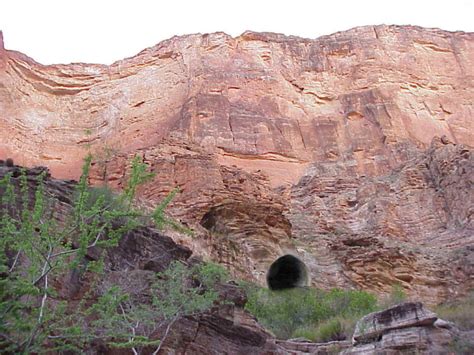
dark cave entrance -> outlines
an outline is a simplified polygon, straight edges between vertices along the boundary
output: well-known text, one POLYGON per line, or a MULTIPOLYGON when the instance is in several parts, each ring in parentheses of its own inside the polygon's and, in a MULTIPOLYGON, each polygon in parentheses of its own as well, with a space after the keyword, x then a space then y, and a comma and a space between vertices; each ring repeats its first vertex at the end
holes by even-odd
POLYGON ((295 256, 287 254, 274 261, 270 267, 267 274, 267 285, 272 290, 280 290, 298 287, 308 286, 309 282, 308 272, 305 264, 295 256))

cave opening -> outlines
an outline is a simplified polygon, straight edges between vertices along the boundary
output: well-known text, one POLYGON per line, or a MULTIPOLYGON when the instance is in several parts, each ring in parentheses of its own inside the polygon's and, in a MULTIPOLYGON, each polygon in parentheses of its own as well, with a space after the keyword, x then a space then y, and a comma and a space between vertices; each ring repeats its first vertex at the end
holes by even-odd
POLYGON ((288 254, 279 258, 272 263, 267 274, 267 285, 272 290, 281 290, 299 287, 309 286, 309 277, 306 265, 299 259, 292 255, 288 254))

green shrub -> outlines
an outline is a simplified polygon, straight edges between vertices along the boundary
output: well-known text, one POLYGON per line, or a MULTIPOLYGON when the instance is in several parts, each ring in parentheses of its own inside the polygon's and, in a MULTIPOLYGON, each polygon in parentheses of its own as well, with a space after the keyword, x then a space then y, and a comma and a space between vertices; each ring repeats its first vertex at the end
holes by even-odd
POLYGON ((180 192, 180 188, 175 188, 166 196, 160 204, 158 204, 151 215, 155 225, 159 230, 163 230, 164 228, 168 226, 175 230, 185 234, 192 235, 193 231, 175 220, 166 216, 165 211, 168 206, 174 198, 176 194, 180 192))
POLYGON ((216 284, 224 280, 225 274, 222 268, 212 264, 202 264, 189 268, 180 262, 174 261, 166 271, 159 273, 151 288, 153 291, 153 305, 159 309, 159 314, 169 319, 181 314, 189 314, 201 311, 210 308, 217 299, 218 295, 215 289, 216 284), (198 281, 194 288, 192 282, 193 280, 198 281))
POLYGON ((269 329, 279 338, 286 338, 303 336, 312 340, 325 337, 333 331, 332 336, 341 338, 349 336, 355 323, 353 319, 376 310, 377 299, 367 292, 361 291, 334 289, 330 291, 325 291, 312 288, 296 288, 279 291, 272 291, 267 289, 255 287, 248 287, 248 301, 245 308, 256 316, 260 323, 269 329), (341 329, 336 329, 336 326, 341 326, 341 329), (329 324, 322 324, 328 320, 329 324), (324 327, 319 329, 320 325, 324 327))
MULTIPOLYGON (((157 325, 155 316, 169 322, 181 312, 189 312, 209 307, 217 296, 212 286, 224 275, 217 267, 206 265, 188 270, 181 265, 175 265, 157 278, 153 287, 165 302, 160 304, 156 294, 152 305, 136 304, 117 287, 109 287, 94 303, 92 293, 103 269, 103 259, 106 248, 116 245, 124 234, 143 223, 143 213, 134 209, 133 202, 137 187, 151 178, 146 166, 137 157, 133 159, 130 178, 122 194, 116 195, 106 188, 91 189, 88 185, 88 177, 92 158, 90 154, 85 160, 81 177, 75 189, 72 206, 66 221, 59 222, 55 219, 54 200, 45 192, 44 173, 32 182, 24 169, 18 178, 8 173, 0 181, 0 353, 39 353, 53 351, 80 350, 91 340, 99 338, 115 346, 133 348, 154 345, 159 347, 159 341, 148 338, 157 325), (79 304, 71 309, 67 303, 58 299, 54 285, 70 270, 88 274, 90 289, 79 304), (177 289, 192 274, 200 281, 200 286, 187 289, 177 289), (89 249, 94 247, 103 253, 95 262, 87 262, 86 255, 89 249), (177 297, 186 305, 177 311, 170 308, 166 311, 165 304, 173 304, 172 297, 177 297)), ((153 213, 153 219, 172 221, 163 214, 173 195, 167 198, 153 213)))
POLYGON ((154 347, 154 353, 158 353, 161 343, 168 334, 170 328, 180 316, 198 313, 210 308, 218 298, 218 294, 215 289, 216 284, 223 281, 226 276, 225 269, 215 264, 203 263, 190 268, 175 260, 164 272, 155 274, 150 287, 152 291, 152 299, 150 304, 144 304, 132 299, 117 286, 113 286, 106 290, 96 303, 85 309, 84 314, 96 318, 93 322, 89 324, 88 331, 98 338, 106 340, 109 345, 118 348, 132 348, 138 353, 146 347, 154 347), (166 324, 166 330, 163 338, 159 340, 150 338, 157 330, 166 324), (193 286, 193 280, 197 280, 198 284, 193 286))
POLYGON ((376 310, 377 298, 373 295, 364 291, 335 289, 323 294, 322 302, 331 310, 331 315, 333 316, 340 315, 350 317, 363 315, 372 312, 376 310))
POLYGON ((86 205, 87 208, 91 208, 95 204, 96 204, 98 200, 103 198, 104 202, 104 206, 110 209, 116 209, 125 210, 126 207, 119 198, 119 194, 115 193, 109 186, 103 185, 104 186, 92 187, 89 188, 89 193, 86 205))
POLYGON ((198 282, 200 287, 201 285, 206 288, 213 288, 216 284, 221 283, 229 279, 229 273, 225 268, 218 264, 211 262, 207 262, 197 265, 195 268, 195 277, 198 282))
POLYGON ((331 341, 342 340, 346 338, 345 330, 343 326, 343 322, 338 318, 331 318, 331 319, 324 321, 320 323, 316 330, 315 340, 321 342, 326 342, 331 341))
POLYGON ((343 340, 351 338, 354 332, 357 321, 360 319, 361 315, 343 316, 339 315, 320 322, 315 324, 312 324, 298 328, 292 333, 291 338, 297 338, 301 337, 316 342, 325 342, 343 340))
POLYGON ((309 322, 316 322, 317 320, 326 316, 324 312, 328 311, 318 302, 318 298, 313 289, 299 288, 277 291, 262 288, 253 290, 249 295, 246 309, 256 316, 259 322, 274 332, 275 335, 280 338, 289 338, 294 330, 304 325, 309 322))
MULTIPOLYGON (((463 331, 468 332, 474 331, 474 291, 471 291, 467 296, 457 300, 440 305, 435 308, 435 311, 440 318, 452 322, 463 331)), ((463 337, 462 332, 456 335, 449 347, 453 354, 474 354, 474 340, 467 337, 463 337)))

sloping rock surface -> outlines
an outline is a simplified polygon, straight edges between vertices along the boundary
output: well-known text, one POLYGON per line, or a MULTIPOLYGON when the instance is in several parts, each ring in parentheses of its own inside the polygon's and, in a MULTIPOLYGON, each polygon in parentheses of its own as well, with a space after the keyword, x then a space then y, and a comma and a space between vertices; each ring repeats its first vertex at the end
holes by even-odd
POLYGON ((370 314, 362 318, 357 324, 353 337, 353 344, 367 343, 378 339, 384 334, 397 329, 401 329, 411 327, 430 326, 434 324, 437 319, 436 314, 425 309, 421 303, 404 303, 380 312, 370 314))

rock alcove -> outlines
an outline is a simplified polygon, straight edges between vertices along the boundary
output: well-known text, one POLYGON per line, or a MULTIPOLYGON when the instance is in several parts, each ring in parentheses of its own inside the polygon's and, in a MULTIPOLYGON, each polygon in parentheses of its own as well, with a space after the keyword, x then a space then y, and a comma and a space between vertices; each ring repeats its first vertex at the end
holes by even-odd
POLYGON ((309 276, 306 265, 301 260, 294 256, 288 254, 279 258, 272 263, 267 274, 267 285, 272 290, 282 290, 291 288, 309 286, 309 276))

